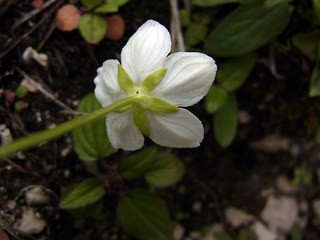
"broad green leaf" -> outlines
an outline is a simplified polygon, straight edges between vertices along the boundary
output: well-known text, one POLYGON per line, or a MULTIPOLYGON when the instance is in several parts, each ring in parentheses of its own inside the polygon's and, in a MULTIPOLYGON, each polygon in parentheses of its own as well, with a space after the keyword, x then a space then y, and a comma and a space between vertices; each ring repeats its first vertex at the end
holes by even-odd
POLYGON ((185 9, 181 9, 180 11, 179 9, 179 16, 180 22, 182 27, 186 27, 190 25, 191 21, 190 16, 190 12, 185 9))
POLYGON ((292 40, 295 47, 297 47, 301 52, 307 56, 312 60, 317 59, 318 57, 318 53, 319 49, 318 45, 320 40, 320 30, 316 30, 318 31, 315 31, 307 33, 303 33, 295 35, 292 40))
MULTIPOLYGON (((107 134, 105 119, 102 118, 94 122, 84 125, 83 127, 77 128, 72 132, 72 137, 74 145, 74 148, 80 159, 84 161, 90 161, 110 155, 113 150, 113 148, 109 141, 107 134)), ((81 112, 91 112, 102 107, 94 95, 95 94, 89 94, 81 100, 77 110, 81 112)))
POLYGON ((319 23, 320 23, 320 1, 318 0, 313 0, 313 7, 314 11, 319 23))
POLYGON ((78 185, 64 196, 60 204, 60 208, 67 209, 82 207, 89 205, 97 201, 102 198, 105 194, 106 192, 104 188, 104 185, 102 181, 98 179, 89 179, 84 181, 78 185))
POLYGON ((119 7, 127 3, 130 0, 108 0, 107 3, 95 9, 95 12, 104 13, 108 13, 117 12, 119 9, 119 7))
POLYGON ((232 240, 231 236, 227 233, 225 232, 218 232, 214 233, 214 238, 217 240, 232 240))
POLYGON ((201 7, 208 6, 214 6, 222 4, 231 3, 239 3, 244 1, 242 0, 192 0, 192 3, 197 6, 203 6, 201 7))
POLYGON ((79 25, 79 30, 82 36, 86 41, 90 43, 95 44, 101 41, 104 37, 106 33, 107 28, 107 24, 105 20, 101 15, 96 14, 92 14, 88 13, 90 14, 85 14, 81 17, 79 25))
POLYGON ((268 8, 270 8, 284 1, 289 1, 287 0, 265 0, 264 6, 268 8))
POLYGON ((228 93, 222 89, 214 86, 212 86, 206 96, 206 109, 209 114, 213 114, 214 113, 221 107, 228 97, 228 93))
POLYGON ((146 181, 150 184, 157 187, 166 187, 174 184, 182 178, 184 174, 185 169, 183 163, 175 156, 169 153, 164 152, 161 152, 157 153, 155 158, 151 165, 149 167, 145 175, 146 181))
POLYGON ((210 34, 205 45, 205 48, 211 55, 224 57, 237 56, 250 52, 264 45, 277 36, 283 31, 290 19, 290 14, 288 1, 282 2, 270 8, 266 8, 264 5, 264 0, 255 0, 250 3, 241 5, 221 22, 210 34))
POLYGON ((222 147, 226 147, 231 144, 235 136, 237 128, 238 122, 238 109, 236 100, 234 96, 230 96, 225 102, 221 108, 216 112, 213 119, 214 129, 214 135, 217 141, 222 147))
POLYGON ((154 195, 149 192, 143 190, 139 190, 130 193, 123 198, 120 202, 117 209, 118 215, 121 223, 125 230, 131 234, 142 240, 167 240, 171 239, 172 234, 173 230, 173 226, 171 221, 166 207, 163 202, 154 195))
POLYGON ((222 65, 222 68, 220 68, 217 74, 217 79, 223 88, 228 91, 234 91, 236 90, 243 84, 250 74, 255 64, 257 58, 256 54, 247 54, 247 55, 235 58, 229 61, 222 65))
POLYGON ((309 87, 309 96, 312 97, 319 97, 320 95, 320 62, 318 61, 315 65, 312 72, 311 77, 311 79, 309 87))
POLYGON ((93 7, 97 6, 103 2, 103 0, 81 0, 81 3, 85 6, 89 8, 93 8, 93 7))
POLYGON ((130 180, 133 179, 140 177, 145 174, 146 170, 149 168, 150 164, 154 161, 156 153, 157 153, 156 148, 149 148, 149 149, 136 153, 132 155, 120 162, 119 166, 118 164, 118 169, 121 173, 124 179, 130 180))
POLYGON ((187 29, 185 35, 185 41, 188 46, 192 46, 197 44, 204 39, 208 31, 208 30, 207 26, 201 23, 192 23, 187 29))

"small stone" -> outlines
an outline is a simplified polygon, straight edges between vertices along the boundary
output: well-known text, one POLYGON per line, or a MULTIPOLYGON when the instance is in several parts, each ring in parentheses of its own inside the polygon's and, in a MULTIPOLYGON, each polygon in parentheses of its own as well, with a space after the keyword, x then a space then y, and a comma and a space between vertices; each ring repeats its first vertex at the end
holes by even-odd
POLYGON ((254 219, 255 218, 251 215, 241 210, 234 207, 228 207, 225 211, 225 215, 227 220, 231 225, 232 226, 236 228, 241 227, 239 226, 250 224, 254 219))
POLYGON ((291 193, 295 192, 296 188, 293 186, 285 176, 278 176, 276 180, 276 185, 278 189, 284 193, 291 193))
POLYGON ((290 143, 289 139, 284 137, 273 134, 272 134, 265 136, 263 139, 256 141, 250 143, 250 147, 267 152, 272 152, 285 151, 289 149, 290 143))
POLYGON ((313 201, 312 206, 315 213, 318 219, 320 219, 320 199, 316 199, 318 200, 313 201))
POLYGON ((34 209, 30 207, 24 207, 23 209, 22 218, 17 220, 13 227, 14 229, 22 232, 26 234, 35 234, 39 233, 43 230, 46 225, 46 222, 41 218, 37 217, 37 215, 34 209))
POLYGON ((262 212, 261 216, 263 220, 267 222, 272 229, 280 230, 286 233, 290 231, 292 227, 297 220, 298 216, 297 217, 298 211, 298 206, 295 199, 288 197, 281 197, 277 198, 273 196, 269 196, 265 207, 262 212))
POLYGON ((193 211, 197 213, 201 213, 202 209, 202 203, 200 202, 195 202, 192 207, 193 211))
POLYGON ((31 206, 38 205, 46 204, 49 203, 50 199, 50 197, 44 192, 42 187, 38 186, 34 187, 25 192, 25 199, 27 204, 31 206))
POLYGON ((257 237, 257 240, 277 240, 277 235, 274 233, 260 222, 259 221, 255 221, 251 226, 251 231, 255 233, 257 237))
POLYGON ((183 239, 183 238, 185 231, 184 227, 181 224, 177 223, 174 225, 173 236, 173 240, 179 240, 183 239))

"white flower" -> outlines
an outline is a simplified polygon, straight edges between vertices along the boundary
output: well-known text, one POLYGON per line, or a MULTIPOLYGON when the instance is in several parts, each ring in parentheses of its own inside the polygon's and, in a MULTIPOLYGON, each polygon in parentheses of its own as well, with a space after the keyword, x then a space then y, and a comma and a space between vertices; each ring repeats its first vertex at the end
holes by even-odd
POLYGON ((118 60, 107 60, 97 71, 97 76, 94 80, 96 85, 95 94, 102 106, 107 106, 120 99, 138 94, 142 100, 136 102, 125 108, 107 115, 106 121, 108 134, 111 144, 116 148, 121 148, 127 150, 135 150, 141 148, 144 143, 144 135, 146 135, 159 145, 179 148, 199 146, 204 136, 202 122, 188 110, 176 107, 186 107, 196 104, 206 95, 215 78, 217 67, 214 60, 207 55, 195 52, 179 52, 168 55, 171 49, 171 43, 170 34, 164 26, 153 20, 149 20, 139 28, 135 34, 131 37, 121 52, 121 66, 118 60))

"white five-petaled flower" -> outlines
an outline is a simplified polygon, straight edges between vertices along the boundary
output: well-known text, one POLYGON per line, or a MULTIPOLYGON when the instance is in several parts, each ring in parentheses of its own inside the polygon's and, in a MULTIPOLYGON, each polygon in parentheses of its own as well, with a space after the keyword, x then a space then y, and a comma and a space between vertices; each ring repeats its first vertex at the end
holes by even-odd
POLYGON ((176 107, 187 107, 195 104, 201 100, 207 93, 215 78, 217 67, 214 60, 205 54, 194 52, 179 52, 168 55, 171 50, 171 39, 168 30, 156 21, 149 20, 139 28, 135 34, 131 37, 121 52, 121 66, 118 60, 107 60, 97 71, 97 76, 94 80, 96 85, 95 94, 102 106, 107 106, 120 99, 135 95, 140 97, 141 101, 137 101, 125 108, 107 115, 106 123, 109 138, 112 145, 116 148, 121 148, 127 150, 135 150, 141 148, 144 143, 144 135, 146 135, 159 145, 179 148, 199 146, 204 136, 202 123, 199 119, 186 109, 176 107), (169 110, 165 111, 167 104, 169 110))

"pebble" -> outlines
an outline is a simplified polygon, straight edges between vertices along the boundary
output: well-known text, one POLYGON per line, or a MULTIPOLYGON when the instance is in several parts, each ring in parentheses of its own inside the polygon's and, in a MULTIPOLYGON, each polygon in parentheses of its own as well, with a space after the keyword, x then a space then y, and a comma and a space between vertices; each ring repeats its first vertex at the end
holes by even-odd
POLYGON ((257 240, 276 240, 278 239, 276 234, 274 233, 264 225, 260 222, 259 221, 255 221, 251 226, 251 231, 255 233, 257 237, 257 240))
POLYGON ((41 218, 40 214, 37 214, 33 208, 29 207, 23 207, 23 209, 22 218, 17 220, 13 227, 14 229, 22 232, 26 234, 35 234, 39 233, 45 228, 46 224, 46 222, 41 218))
POLYGON ((288 193, 293 193, 297 190, 296 189, 289 181, 285 176, 284 176, 281 175, 276 178, 276 185, 278 189, 284 193, 290 194, 288 193))
POLYGON ((251 223, 254 219, 255 218, 251 215, 241 210, 234 207, 227 207, 225 211, 226 220, 232 225, 230 226, 237 228, 243 225, 247 225, 251 223))
POLYGON ((288 197, 283 196, 278 198, 277 198, 273 196, 269 196, 267 200, 267 202, 262 212, 261 216, 264 221, 267 222, 271 229, 283 231, 284 233, 288 233, 291 229, 294 224, 297 220, 298 216, 297 217, 298 211, 298 205, 295 199, 288 197))
POLYGON ((50 202, 50 197, 44 192, 43 188, 39 186, 34 186, 36 187, 31 188, 25 192, 25 200, 28 205, 31 206, 46 204, 50 202))
POLYGON ((185 229, 181 224, 177 223, 174 226, 173 235, 172 240, 182 240, 185 233, 185 229))

